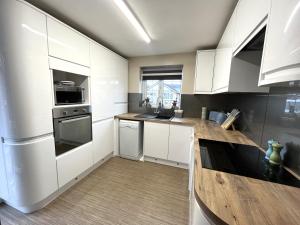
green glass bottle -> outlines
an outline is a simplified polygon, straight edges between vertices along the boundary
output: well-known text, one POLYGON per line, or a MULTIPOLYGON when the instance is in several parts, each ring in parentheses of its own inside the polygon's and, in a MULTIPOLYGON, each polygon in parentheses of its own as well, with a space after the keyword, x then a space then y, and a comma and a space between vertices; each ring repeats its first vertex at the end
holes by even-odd
POLYGON ((276 165, 280 165, 281 163, 281 158, 280 153, 283 147, 280 143, 274 142, 272 145, 273 150, 270 156, 269 161, 271 164, 276 165))

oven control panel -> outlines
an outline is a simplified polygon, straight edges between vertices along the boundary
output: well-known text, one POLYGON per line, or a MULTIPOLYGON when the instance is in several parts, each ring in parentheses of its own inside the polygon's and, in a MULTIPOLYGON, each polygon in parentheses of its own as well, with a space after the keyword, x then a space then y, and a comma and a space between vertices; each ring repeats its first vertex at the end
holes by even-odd
POLYGON ((80 106, 78 107, 71 107, 55 108, 51 111, 53 111, 53 118, 59 118, 73 116, 81 115, 91 113, 90 106, 80 106))

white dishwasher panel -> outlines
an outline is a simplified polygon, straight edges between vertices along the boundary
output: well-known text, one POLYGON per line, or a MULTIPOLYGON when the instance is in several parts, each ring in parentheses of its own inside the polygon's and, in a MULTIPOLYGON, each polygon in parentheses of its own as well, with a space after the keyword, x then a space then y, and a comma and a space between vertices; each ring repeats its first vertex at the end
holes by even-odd
POLYGON ((143 131, 142 122, 138 121, 120 120, 119 125, 119 130, 120 136, 119 134, 120 143, 119 141, 120 147, 120 156, 123 157, 136 160, 139 160, 142 154, 142 145, 143 131))

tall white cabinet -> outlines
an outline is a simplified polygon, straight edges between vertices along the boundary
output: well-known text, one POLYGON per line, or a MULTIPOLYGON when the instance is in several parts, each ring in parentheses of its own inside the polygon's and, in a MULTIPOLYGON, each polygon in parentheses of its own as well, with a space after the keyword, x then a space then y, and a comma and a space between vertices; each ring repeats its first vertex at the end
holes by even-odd
POLYGON ((259 82, 259 85, 267 85, 284 82, 288 84, 289 81, 300 81, 300 43, 299 39, 300 33, 300 0, 272 0, 269 19, 266 36, 263 58, 262 70, 259 82))
POLYGON ((14 207, 24 212, 30 212, 42 207, 46 204, 47 198, 53 194, 58 190, 53 132, 52 117, 52 101, 51 82, 48 61, 48 51, 47 36, 46 15, 35 9, 28 6, 26 2, 11 0, 1 0, 0 5, 0 88, 1 133, 3 149, 0 155, 2 163, 1 170, 1 174, 5 173, 6 178, 6 182, 0 184, 3 185, 7 184, 7 194, 3 197, 5 201, 14 207))
POLYGON ((4 0, 0 2, 0 96, 2 116, 1 121, 2 136, 6 138, 15 139, 24 139, 51 133, 53 132, 52 123, 52 101, 51 82, 48 61, 47 32, 46 27, 46 16, 21 2, 13 0, 4 0))

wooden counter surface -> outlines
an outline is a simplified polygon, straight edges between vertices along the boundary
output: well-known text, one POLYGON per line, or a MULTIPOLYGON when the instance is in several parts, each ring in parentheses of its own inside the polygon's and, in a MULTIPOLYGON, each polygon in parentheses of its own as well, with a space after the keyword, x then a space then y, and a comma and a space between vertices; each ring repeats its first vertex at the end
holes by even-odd
POLYGON ((133 117, 138 114, 129 113, 117 116, 117 118, 122 119, 146 121, 194 126, 195 130, 195 141, 194 145, 195 151, 194 186, 196 197, 199 205, 214 222, 221 224, 236 224, 263 225, 267 224, 271 225, 293 225, 300 224, 300 188, 292 187, 260 180, 202 168, 199 144, 199 139, 205 139, 258 146, 239 131, 227 131, 223 129, 216 123, 194 118, 175 118, 170 121, 166 120, 155 120, 133 117))
POLYGON ((300 188, 292 187, 260 180, 202 168, 199 144, 199 138, 235 143, 252 145, 257 146, 254 142, 238 131, 226 131, 216 124, 208 121, 198 121, 195 126, 195 144, 194 142, 195 154, 194 186, 198 202, 200 206, 204 206, 204 211, 209 210, 212 216, 217 218, 216 222, 226 224, 236 224, 263 225, 267 224, 286 225, 293 225, 300 224, 300 188))

